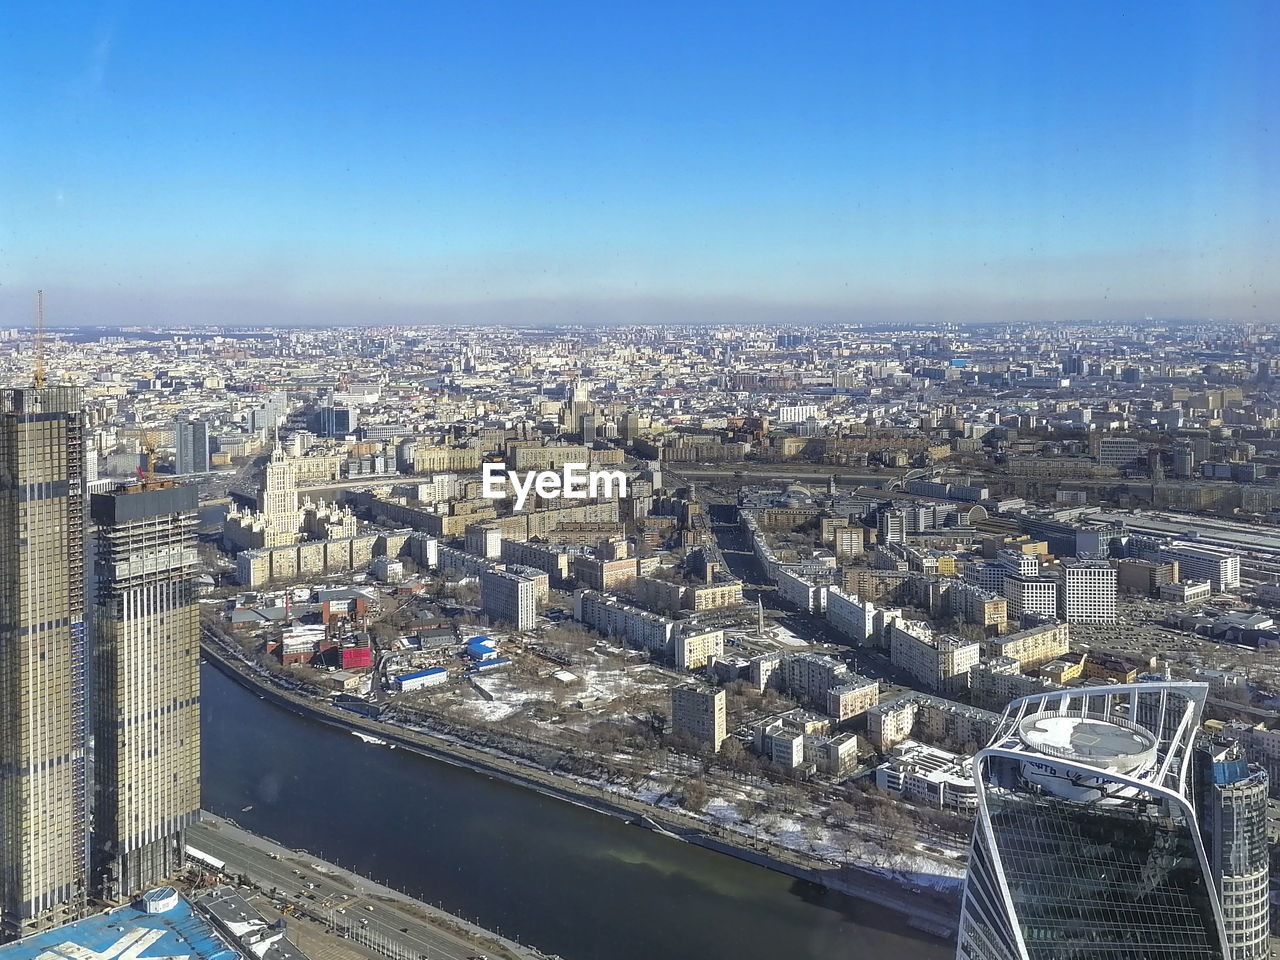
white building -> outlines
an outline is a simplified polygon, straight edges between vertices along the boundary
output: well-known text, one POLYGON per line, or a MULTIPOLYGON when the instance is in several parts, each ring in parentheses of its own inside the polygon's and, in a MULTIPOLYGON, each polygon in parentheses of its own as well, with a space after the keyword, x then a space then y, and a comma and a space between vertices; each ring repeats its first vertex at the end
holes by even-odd
POLYGON ((673 656, 672 642, 675 624, 672 620, 627 604, 605 594, 593 590, 579 589, 574 594, 574 619, 604 634, 621 638, 633 645, 666 657, 673 656))
POLYGON ((486 569, 480 575, 481 603, 484 613, 492 619, 512 624, 520 631, 530 630, 536 625, 537 613, 537 583, 533 580, 505 570, 495 569, 486 569))
POLYGON ((1032 577, 1007 576, 1003 583, 1003 594, 1007 601, 1009 618, 1015 622, 1029 616, 1044 619, 1056 619, 1058 611, 1058 583, 1055 579, 1032 577))
POLYGON ((826 609, 828 586, 824 584, 816 584, 802 576, 780 566, 776 570, 777 593, 779 597, 791 603, 800 609, 811 614, 822 614, 826 609))
POLYGON ((465 530, 464 537, 465 549, 470 553, 486 559, 496 560, 501 558, 503 553, 501 528, 492 524, 482 523, 468 525, 465 530))
POLYGON ((1183 542, 1144 536, 1132 536, 1129 542, 1129 555, 1142 559, 1158 562, 1178 561, 1181 579, 1210 581, 1215 593, 1229 592, 1240 588, 1240 554, 1201 546, 1194 546, 1183 542))
POLYGON ((817 417, 819 410, 817 405, 811 404, 782 406, 778 410, 777 423, 782 424, 793 424, 802 423, 811 417, 817 417))
POLYGON ((1115 623, 1117 618, 1117 570, 1104 560, 1066 560, 1058 571, 1059 577, 1058 618, 1069 623, 1115 623))
POLYGON ((842 635, 853 641, 855 645, 859 645, 872 638, 877 631, 876 618, 877 611, 873 603, 860 601, 857 597, 846 593, 835 586, 828 588, 826 600, 826 618, 833 628, 842 635))
POLYGON ((956 754, 910 740, 905 740, 893 747, 889 759, 875 770, 876 785, 881 789, 914 803, 962 813, 972 813, 976 808, 976 789, 972 775, 971 761, 956 754))
POLYGON ((443 684, 448 681, 448 671, 444 668, 436 667, 399 676, 394 682, 400 692, 406 692, 443 684))

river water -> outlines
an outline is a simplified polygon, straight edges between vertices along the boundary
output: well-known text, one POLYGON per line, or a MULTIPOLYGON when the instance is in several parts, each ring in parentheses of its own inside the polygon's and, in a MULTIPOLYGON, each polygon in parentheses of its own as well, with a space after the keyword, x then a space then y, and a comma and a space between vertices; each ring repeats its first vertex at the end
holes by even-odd
POLYGON ((911 930, 896 914, 735 859, 674 840, 504 782, 397 749, 366 744, 354 736, 268 704, 207 665, 202 668, 203 802, 206 808, 285 845, 306 850, 566 960, 766 960, 832 960, 836 958, 890 958, 894 960, 950 960, 954 948, 911 930))

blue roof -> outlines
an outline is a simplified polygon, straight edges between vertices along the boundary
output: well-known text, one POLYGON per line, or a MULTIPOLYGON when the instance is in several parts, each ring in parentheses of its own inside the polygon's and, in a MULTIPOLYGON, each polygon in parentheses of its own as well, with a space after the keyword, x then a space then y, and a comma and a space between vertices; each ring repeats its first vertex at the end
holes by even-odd
POLYGON ((495 646, 497 642, 486 636, 478 636, 471 638, 468 642, 469 645, 484 645, 495 646))
POLYGON ((436 667, 401 675, 398 680, 402 681, 437 675, 447 673, 446 668, 436 667))
POLYGON ((30 936, 0 947, 0 960, 32 960, 47 950, 60 959, 68 955, 59 946, 70 943, 105 957, 114 957, 126 952, 140 960, 152 958, 189 958, 193 960, 235 960, 239 955, 220 939, 211 923, 195 912, 186 900, 181 898, 166 912, 149 914, 133 905, 126 906, 30 936))

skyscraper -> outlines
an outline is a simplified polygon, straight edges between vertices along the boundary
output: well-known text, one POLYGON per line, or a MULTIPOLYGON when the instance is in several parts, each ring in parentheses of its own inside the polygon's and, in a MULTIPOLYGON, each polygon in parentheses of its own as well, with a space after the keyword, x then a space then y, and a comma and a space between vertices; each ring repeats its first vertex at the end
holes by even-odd
POLYGON ((183 830, 197 819, 200 802, 199 653, 199 613, 195 595, 197 502, 195 487, 166 484, 134 484, 91 497, 91 514, 96 528, 93 666, 94 818, 92 841, 92 878, 94 889, 111 900, 157 884, 182 866, 183 830))
POLYGON ((296 538, 300 522, 298 489, 295 466, 286 455, 283 447, 278 442, 265 469, 264 483, 260 499, 261 511, 268 523, 269 533, 274 531, 275 537, 266 544, 272 546, 293 542, 296 538))
POLYGON ((1192 745, 1207 690, 1206 685, 1154 682, 1037 694, 1010 703, 990 744, 975 756, 973 768, 979 803, 958 937, 957 960, 1207 960, 1228 956, 1221 908, 1192 805, 1188 779, 1192 745))
POLYGON ((72 388, 0 389, 0 926, 5 936, 22 935, 65 921, 80 913, 86 893, 88 840, 87 741, 88 727, 84 561, 84 456, 79 392, 72 388))
POLYGON ((208 424, 202 421, 178 422, 176 432, 176 453, 175 472, 179 474, 202 473, 211 470, 210 457, 208 424))
POLYGON ((1222 906, 1230 960, 1260 960, 1269 956, 1269 864, 1267 838, 1268 775, 1257 765, 1249 764, 1239 743, 1228 741, 1210 741, 1197 747, 1195 759, 1196 809, 1205 849, 1222 906))

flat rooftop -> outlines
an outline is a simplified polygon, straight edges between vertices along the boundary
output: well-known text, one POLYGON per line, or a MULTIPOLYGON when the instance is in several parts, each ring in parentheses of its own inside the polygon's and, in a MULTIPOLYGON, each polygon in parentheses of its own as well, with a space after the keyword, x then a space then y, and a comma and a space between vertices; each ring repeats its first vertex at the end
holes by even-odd
POLYGON ((18 940, 0 947, 0 960, 32 960, 48 953, 47 960, 81 960, 87 956, 116 957, 126 954, 139 960, 162 957, 166 960, 237 960, 241 955, 220 936, 210 921, 196 912, 186 899, 178 897, 173 906, 163 912, 148 913, 141 909, 141 901, 18 940))

